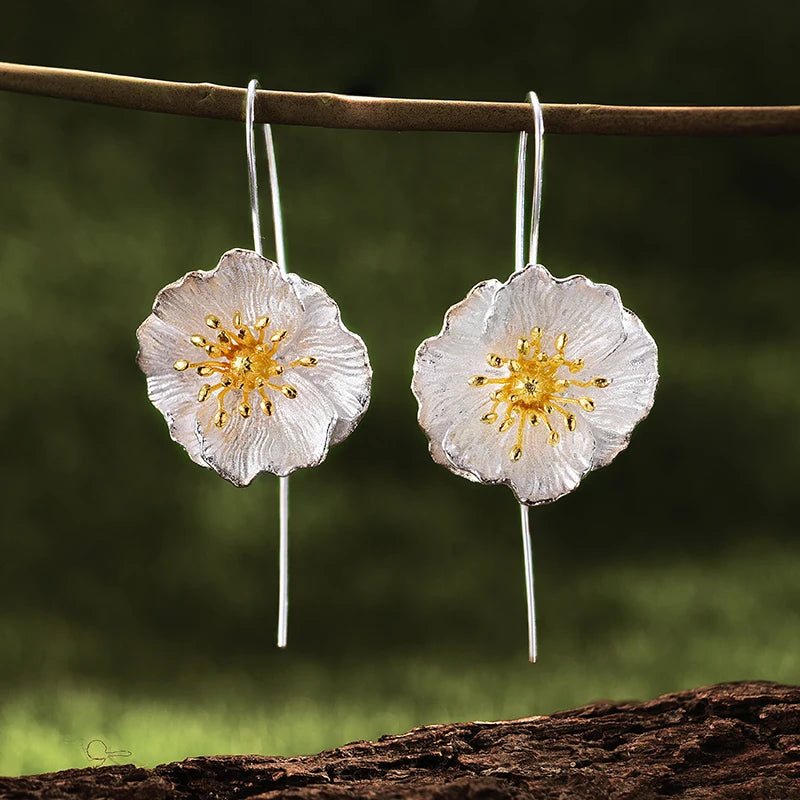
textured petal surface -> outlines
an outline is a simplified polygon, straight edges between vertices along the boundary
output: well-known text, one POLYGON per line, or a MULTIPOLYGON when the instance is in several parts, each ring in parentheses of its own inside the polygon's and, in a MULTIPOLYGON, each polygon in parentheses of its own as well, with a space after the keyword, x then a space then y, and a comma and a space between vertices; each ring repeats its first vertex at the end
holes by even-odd
POLYGON ((455 418, 473 412, 476 400, 474 389, 467 384, 468 378, 487 370, 485 358, 489 351, 483 343, 483 329, 492 301, 501 285, 497 280, 490 280, 474 287, 463 301, 451 307, 446 314, 442 330, 438 336, 427 339, 420 345, 416 353, 412 390, 419 403, 419 423, 428 435, 431 455, 436 462, 470 479, 476 479, 469 471, 455 469, 443 450, 442 443, 455 418))
POLYGON ((136 361, 147 377, 148 396, 157 409, 165 416, 171 437, 185 448, 192 460, 203 466, 207 466, 201 457, 200 450, 194 431, 194 420, 197 403, 198 376, 192 371, 178 372, 173 368, 173 363, 185 353, 187 357, 192 355, 189 350, 194 349, 188 344, 186 335, 154 315, 150 315, 137 330, 140 350, 136 361))
POLYGON ((595 374, 608 378, 612 384, 606 389, 595 393, 596 409, 591 415, 584 415, 592 429, 597 443, 593 468, 606 465, 628 445, 634 426, 646 416, 652 407, 658 378, 657 363, 657 346, 636 315, 625 309, 623 318, 626 338, 615 350, 597 363, 595 374))
POLYGON ((285 363, 304 356, 313 356, 319 361, 315 367, 300 370, 307 381, 312 384, 318 396, 327 398, 337 417, 330 444, 337 444, 353 431, 369 405, 372 372, 366 347, 362 339, 348 330, 342 323, 338 306, 320 286, 304 280, 295 275, 288 275, 289 279, 304 307, 302 328, 296 337, 287 341, 283 359, 285 363))
POLYGON ((568 332, 567 358, 581 357, 587 360, 597 360, 611 352, 624 337, 621 300, 615 288, 605 284, 597 284, 579 275, 557 280, 541 265, 529 265, 523 270, 513 275, 498 291, 486 324, 485 341, 498 352, 513 353, 517 339, 527 334, 534 325, 543 329, 543 343, 552 350, 554 339, 563 332, 568 332))
POLYGON ((196 432, 203 460, 223 477, 238 486, 247 486, 262 471, 284 476, 298 469, 318 465, 325 457, 336 417, 331 406, 317 397, 312 400, 312 387, 301 377, 291 380, 298 390, 298 397, 292 401, 279 395, 274 401, 274 414, 269 418, 257 411, 247 420, 231 409, 229 425, 222 429, 217 429, 209 418, 207 422, 198 416, 196 432))
POLYGON ((516 441, 519 423, 506 433, 500 433, 496 424, 488 425, 480 421, 480 416, 492 403, 476 405, 473 413, 464 415, 455 421, 444 437, 443 448, 448 458, 457 468, 473 472, 484 483, 503 483, 510 486, 521 503, 535 505, 552 501, 575 489, 583 476, 591 469, 595 445, 593 435, 587 426, 580 426, 573 432, 563 432, 559 445, 552 447, 546 443, 547 429, 542 423, 534 427, 525 423, 522 446, 523 454, 519 461, 513 463, 509 457, 509 451, 516 441))
POLYGON ((194 271, 158 292, 152 312, 167 323, 188 334, 202 334, 206 332, 205 318, 207 314, 216 314, 228 327, 235 312, 240 311, 246 324, 250 324, 266 313, 278 324, 289 328, 289 323, 301 319, 303 308, 293 289, 282 275, 277 265, 253 252, 244 250, 231 250, 223 254, 216 268, 210 271, 194 271))
POLYGON ((222 256, 216 271, 216 288, 220 304, 220 312, 228 321, 237 310, 241 311, 244 322, 251 325, 262 315, 269 316, 274 327, 289 329, 290 335, 295 336, 297 330, 302 324, 303 306, 294 289, 275 263, 251 251, 241 250, 230 250, 222 256))

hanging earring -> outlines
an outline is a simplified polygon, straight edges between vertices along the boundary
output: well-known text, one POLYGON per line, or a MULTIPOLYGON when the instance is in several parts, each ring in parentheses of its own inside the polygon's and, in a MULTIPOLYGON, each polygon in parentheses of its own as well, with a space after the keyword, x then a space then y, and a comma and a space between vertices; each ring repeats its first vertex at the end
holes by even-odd
POLYGON ((657 379, 657 347, 639 319, 623 306, 616 288, 594 282, 579 274, 560 280, 536 263, 542 190, 544 128, 541 106, 535 93, 527 95, 533 111, 535 146, 534 185, 528 258, 525 254, 525 191, 527 132, 520 133, 517 168, 515 271, 505 283, 492 279, 476 285, 464 300, 448 309, 440 335, 425 340, 416 352, 412 390, 419 404, 419 423, 428 436, 433 459, 456 474, 476 482, 509 485, 520 504, 529 634, 529 661, 536 662, 537 649, 532 550, 528 507, 551 502, 575 489, 587 472, 605 465, 627 446, 634 426, 651 411, 657 379))
POLYGON ((258 81, 252 80, 247 91, 245 126, 254 250, 235 249, 224 253, 214 270, 191 272, 161 290, 155 298, 152 314, 138 327, 138 364, 147 377, 148 396, 168 422, 170 437, 185 448, 192 460, 242 488, 264 471, 279 476, 280 558, 278 647, 286 647, 288 612, 288 475, 298 469, 321 464, 331 446, 351 434, 368 407, 372 372, 364 342, 342 324, 338 306, 321 287, 287 272, 272 130, 268 124, 263 126, 268 160, 277 256, 277 263, 262 257, 254 136, 254 108, 258 81))

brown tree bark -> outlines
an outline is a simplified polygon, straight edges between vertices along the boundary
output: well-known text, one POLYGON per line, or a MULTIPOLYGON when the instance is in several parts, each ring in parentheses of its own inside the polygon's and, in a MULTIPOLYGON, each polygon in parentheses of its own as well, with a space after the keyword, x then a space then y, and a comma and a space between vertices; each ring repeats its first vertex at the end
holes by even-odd
POLYGON ((645 703, 598 702, 575 710, 505 722, 474 722, 430 726, 371 742, 358 742, 313 756, 282 758, 249 755, 193 758, 148 770, 129 765, 81 769, 21 778, 0 778, 0 798, 107 798, 157 800, 164 798, 354 798, 534 798, 538 800, 641 799, 670 797, 755 800, 800 798, 800 688, 764 682, 747 682, 721 685, 667 695, 645 703))

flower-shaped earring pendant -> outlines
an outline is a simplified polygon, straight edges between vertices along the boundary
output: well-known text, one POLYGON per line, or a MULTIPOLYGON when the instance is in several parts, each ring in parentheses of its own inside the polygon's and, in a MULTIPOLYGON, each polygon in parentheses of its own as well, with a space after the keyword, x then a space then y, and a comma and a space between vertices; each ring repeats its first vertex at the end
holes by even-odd
POLYGON ((278 646, 286 647, 288 618, 288 475, 296 469, 321 464, 331 446, 350 434, 368 407, 372 373, 364 341, 343 325, 337 305, 321 287, 286 271, 283 229, 271 126, 263 125, 269 169, 277 263, 263 257, 262 250, 254 138, 257 81, 252 80, 246 92, 246 141, 254 251, 238 249, 224 253, 214 270, 190 272, 157 293, 152 313, 137 330, 140 348, 138 362, 147 377, 148 396, 167 421, 171 437, 185 448, 192 460, 240 487, 248 486, 260 472, 279 475, 279 516, 280 520, 278 646))
POLYGON ((559 280, 536 261, 541 200, 544 129, 542 110, 535 93, 529 93, 537 142, 529 252, 525 259, 525 181, 527 133, 521 132, 518 155, 516 210, 516 272, 504 283, 492 279, 476 285, 464 300, 448 309, 440 335, 425 340, 416 351, 412 389, 419 403, 419 422, 427 435, 432 459, 460 476, 485 484, 508 484, 520 502, 525 566, 530 662, 536 661, 537 651, 532 550, 528 507, 556 500, 576 488, 588 471, 606 465, 627 445, 634 426, 651 410, 657 379, 657 347, 639 319, 623 306, 616 288, 577 275, 559 280))
POLYGON ((139 364, 147 376, 148 395, 167 420, 171 437, 183 446, 196 463, 213 469, 236 486, 247 486, 262 471, 284 477, 297 469, 321 463, 331 445, 343 440, 354 428, 368 406, 371 371, 364 341, 343 326, 337 306, 322 288, 292 274, 284 276, 276 264, 249 250, 233 250, 225 254, 213 271, 194 271, 158 292, 151 314, 139 329, 139 364))
POLYGON ((633 427, 651 409, 657 378, 657 347, 639 319, 622 305, 617 289, 579 276, 557 280, 542 266, 531 264, 502 284, 494 279, 476 286, 465 299, 448 311, 441 334, 423 342, 417 351, 413 390, 420 404, 419 420, 429 437, 432 458, 455 472, 485 483, 506 483, 522 504, 535 505, 552 501, 575 489, 583 476, 592 469, 608 464, 628 443, 633 427))

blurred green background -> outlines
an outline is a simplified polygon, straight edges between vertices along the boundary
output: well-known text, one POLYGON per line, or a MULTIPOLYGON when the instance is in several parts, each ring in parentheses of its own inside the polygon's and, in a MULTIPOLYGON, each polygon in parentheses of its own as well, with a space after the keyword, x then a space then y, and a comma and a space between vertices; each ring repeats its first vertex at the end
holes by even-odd
MULTIPOLYGON (((243 126, 0 93, 0 303, 4 332, 2 519, 0 570, 0 775, 85 766, 84 744, 97 737, 143 766, 200 753, 303 753, 432 722, 525 716, 605 698, 639 698, 718 681, 754 678, 800 683, 800 544, 797 540, 798 346, 800 143, 796 138, 547 138, 540 258, 557 276, 578 272, 616 285, 659 342, 661 379, 654 410, 617 461, 556 504, 533 511, 541 661, 528 666, 518 511, 507 488, 470 485, 430 461, 409 386, 414 347, 439 329, 444 311, 483 278, 505 278, 513 268, 514 135, 362 132, 290 128, 276 130, 290 269, 325 286, 370 349, 375 375, 371 409, 358 430, 318 468, 292 477, 290 647, 274 648, 277 589, 277 482, 266 475, 242 491, 189 462, 146 397, 133 335, 160 287, 194 268, 211 268, 226 249, 251 245, 243 126)), ((2 60, 243 86, 254 76, 273 89, 517 101, 534 88, 543 101, 636 104, 782 104, 798 102, 795 62, 800 6, 787 3, 520 2, 271 2, 225 8, 214 2, 110 4, 96 1, 77 4, 5 4, 0 39, 2 60)))

